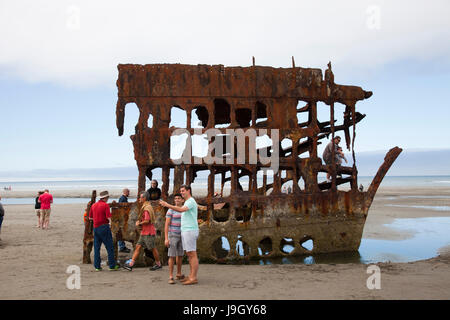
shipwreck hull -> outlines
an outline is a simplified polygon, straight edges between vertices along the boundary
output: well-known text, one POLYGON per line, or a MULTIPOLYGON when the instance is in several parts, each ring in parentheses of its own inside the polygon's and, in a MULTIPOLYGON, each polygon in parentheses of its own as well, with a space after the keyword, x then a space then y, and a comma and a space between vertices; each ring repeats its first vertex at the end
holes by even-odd
POLYGON ((208 223, 203 223, 200 227, 200 235, 198 241, 198 253, 201 260, 210 261, 219 261, 241 259, 254 259, 324 253, 344 251, 357 251, 360 243, 368 208, 360 207, 358 204, 363 202, 353 202, 354 198, 364 200, 364 193, 356 194, 352 197, 350 192, 339 192, 333 201, 331 196, 327 193, 298 197, 289 195, 283 196, 263 197, 258 201, 258 205, 261 209, 256 210, 256 214, 251 216, 249 221, 240 220, 239 209, 230 210, 230 219, 225 222, 218 222, 213 219, 208 223), (226 237, 230 248, 229 252, 223 252, 221 237, 226 237), (304 242, 312 239, 313 247, 309 250, 302 246, 304 242), (294 249, 289 252, 282 249, 287 243, 294 249), (241 249, 236 249, 239 240, 241 249))
MULTIPOLYGON (((200 232, 197 244, 199 259, 206 262, 223 262, 244 259, 254 259, 348 251, 358 251, 369 207, 365 205, 370 200, 367 192, 355 192, 351 191, 339 191, 335 194, 324 192, 320 194, 298 195, 289 194, 270 197, 262 196, 254 198, 255 210, 248 208, 231 208, 218 210, 213 218, 199 225, 200 232), (301 245, 305 242, 312 239, 313 248, 309 250, 301 245), (230 247, 229 251, 223 249, 222 237, 226 238, 230 247), (289 252, 282 250, 285 244, 291 245, 294 249, 289 252), (241 242, 241 250, 237 249, 237 241, 241 242)), ((117 240, 124 240, 132 242, 134 246, 140 236, 135 227, 139 209, 137 203, 118 204, 114 202, 110 205, 112 210, 111 227, 116 250, 117 250, 117 240)), ((156 243, 163 261, 167 261, 167 251, 164 245, 164 233, 165 211, 156 200, 152 202, 157 218, 155 225, 157 232, 156 243)), ((137 265, 149 265, 153 262, 141 254, 137 265)), ((206 211, 199 211, 199 218, 206 216, 206 211)), ((205 198, 198 198, 199 203, 205 198)))
MULTIPOLYGON (((358 183, 355 149, 356 125, 366 116, 356 111, 356 102, 372 97, 372 93, 356 86, 335 84, 330 62, 326 70, 296 67, 293 60, 292 68, 277 68, 260 66, 240 67, 225 67, 221 65, 184 65, 180 64, 118 65, 116 121, 119 137, 124 133, 125 109, 134 104, 139 109, 139 118, 131 139, 138 171, 138 192, 146 190, 146 180, 158 177, 161 182, 161 199, 172 203, 174 193, 183 184, 190 185, 198 181, 202 171, 207 174, 207 187, 203 190, 204 197, 193 196, 202 207, 198 214, 200 231, 197 245, 200 261, 218 261, 326 253, 358 250, 369 208, 385 175, 402 150, 396 147, 389 151, 367 191, 363 191, 358 183), (332 142, 340 131, 353 160, 352 166, 343 166, 336 162, 336 149, 331 147, 331 162, 324 164, 317 149, 326 137, 332 142), (209 144, 207 157, 194 155, 193 142, 201 136, 206 136, 209 144), (182 125, 174 125, 172 115, 175 110, 184 114, 186 119, 182 125), (255 147, 256 136, 270 138, 271 146, 255 147), (173 146, 170 139, 186 135, 184 147, 173 146), (329 112, 329 119, 318 119, 319 108, 326 108, 329 112), (171 153, 178 148, 183 150, 181 158, 175 158, 171 153), (301 245, 307 240, 314 242, 311 251, 301 245), (319 181, 323 173, 329 173, 330 181, 319 181), (343 111, 341 121, 335 119, 338 108, 343 111), (224 187, 227 183, 231 195, 224 196, 224 187), (224 250, 223 237, 227 239, 230 249, 224 250), (294 249, 288 252, 282 248, 287 244, 294 249), (214 143, 219 140, 225 141, 226 147, 214 143), (274 173, 269 184, 268 173, 271 169, 274 173), (290 193, 283 192, 287 185, 292 188, 290 193)), ((112 231, 117 253, 117 239, 137 243, 138 235, 135 226, 139 204, 119 204, 112 202, 112 231)), ((163 261, 167 258, 164 237, 165 210, 155 200, 152 204, 157 216, 157 247, 163 261)), ((92 237, 88 222, 85 229, 84 261, 89 261, 92 237)), ((138 262, 147 265, 152 262, 142 256, 138 262)))

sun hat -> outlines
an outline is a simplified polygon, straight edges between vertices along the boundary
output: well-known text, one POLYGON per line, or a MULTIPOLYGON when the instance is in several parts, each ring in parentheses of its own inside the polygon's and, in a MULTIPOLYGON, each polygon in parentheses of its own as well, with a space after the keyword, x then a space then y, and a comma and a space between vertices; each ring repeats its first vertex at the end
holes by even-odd
POLYGON ((100 199, 104 198, 109 197, 109 195, 108 191, 104 191, 100 192, 100 196, 99 194, 100 199))

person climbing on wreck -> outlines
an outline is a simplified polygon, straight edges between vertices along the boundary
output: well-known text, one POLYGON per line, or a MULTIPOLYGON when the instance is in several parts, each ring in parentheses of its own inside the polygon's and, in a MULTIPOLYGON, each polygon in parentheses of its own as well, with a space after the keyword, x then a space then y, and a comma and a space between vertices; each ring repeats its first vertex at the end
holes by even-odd
MULTIPOLYGON (((336 156, 337 158, 338 152, 339 144, 341 140, 340 136, 336 136, 333 140, 328 143, 328 144, 325 148, 322 156, 324 161, 326 165, 331 165, 332 163, 332 149, 334 145, 335 158, 336 156)), ((327 170, 327 174, 326 177, 328 182, 331 182, 331 175, 327 170)))
POLYGON ((127 263, 123 265, 123 268, 132 271, 135 262, 139 255, 141 248, 152 250, 153 255, 155 259, 155 264, 149 269, 153 271, 163 268, 160 260, 158 251, 156 247, 155 241, 156 235, 156 230, 154 225, 156 218, 152 207, 149 201, 149 196, 148 192, 144 191, 139 194, 139 198, 138 200, 141 206, 138 219, 136 222, 136 227, 141 228, 141 232, 135 250, 131 259, 127 261, 127 263))
POLYGON ((181 221, 181 233, 182 245, 187 254, 190 266, 190 272, 189 276, 183 280, 181 280, 183 285, 190 285, 198 283, 197 275, 199 266, 196 243, 199 235, 199 231, 197 218, 198 212, 198 207, 196 202, 191 193, 191 187, 183 184, 180 188, 180 192, 185 201, 184 205, 180 207, 173 206, 162 200, 160 200, 160 205, 179 212, 182 212, 181 221))

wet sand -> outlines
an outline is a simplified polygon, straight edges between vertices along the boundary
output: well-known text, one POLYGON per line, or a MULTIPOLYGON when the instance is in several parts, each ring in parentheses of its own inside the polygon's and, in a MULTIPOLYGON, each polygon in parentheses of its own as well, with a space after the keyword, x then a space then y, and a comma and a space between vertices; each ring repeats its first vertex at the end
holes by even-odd
MULTIPOLYGON (((367 265, 361 264, 267 265, 219 265, 201 264, 199 271, 199 284, 193 286, 171 285, 167 283, 168 267, 152 272, 145 268, 139 268, 130 272, 125 270, 94 272, 92 265, 82 265, 83 212, 86 204, 54 204, 52 211, 49 231, 35 228, 36 222, 33 205, 4 205, 6 213, 2 228, 0 247, 0 299, 145 299, 149 297, 153 299, 350 299, 450 299, 450 246, 441 248, 439 256, 426 260, 407 263, 377 263, 381 272, 381 289, 368 290, 366 283, 368 278, 367 265), (66 288, 66 281, 69 276, 65 271, 69 265, 78 265, 81 270, 81 289, 70 290, 66 288)), ((413 236, 413 233, 384 226, 397 218, 410 218, 450 216, 450 211, 438 211, 421 208, 399 207, 404 206, 450 206, 450 188, 380 188, 370 210, 364 231, 364 238, 398 240, 413 236), (432 198, 414 198, 414 196, 432 196, 432 198), (400 206, 390 207, 385 204, 394 204, 400 206)), ((106 250, 102 247, 102 261, 106 261, 106 250)), ((188 265, 183 265, 184 273, 188 273, 188 265)), ((88 196, 90 191, 81 191, 88 196)), ((73 193, 67 196, 74 197, 73 193)))

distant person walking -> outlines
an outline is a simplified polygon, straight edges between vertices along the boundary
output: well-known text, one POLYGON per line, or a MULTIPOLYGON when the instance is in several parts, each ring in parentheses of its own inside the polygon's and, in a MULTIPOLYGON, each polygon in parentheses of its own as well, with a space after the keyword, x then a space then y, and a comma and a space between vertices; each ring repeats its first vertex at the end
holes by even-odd
POLYGON ((161 190, 162 189, 158 188, 158 184, 157 180, 152 180, 151 182, 151 186, 147 191, 149 195, 149 200, 159 200, 161 197, 161 190))
MULTIPOLYGON (((122 195, 119 199, 119 203, 128 203, 128 199, 130 192, 128 188, 124 188, 126 189, 123 189, 122 195)), ((132 251, 128 248, 126 246, 124 241, 119 240, 118 243, 119 248, 119 252, 120 252, 128 253, 132 251)))
MULTIPOLYGON (((182 213, 171 209, 169 209, 166 214, 165 231, 165 244, 168 249, 168 253, 169 279, 168 283, 173 284, 175 283, 173 275, 174 263, 176 259, 177 268, 176 279, 181 280, 185 279, 183 274, 182 276, 182 261, 184 253, 182 244, 181 235, 181 219, 182 213)), ((176 207, 181 207, 183 204, 183 200, 182 195, 178 193, 174 195, 174 202, 176 207)))
MULTIPOLYGON (((327 146, 325 148, 322 157, 326 165, 331 165, 332 163, 332 158, 333 146, 334 148, 335 156, 335 160, 338 153, 338 146, 341 140, 340 136, 336 136, 333 140, 334 141, 329 142, 327 146)), ((330 176, 331 178, 331 174, 327 171, 327 181, 329 182, 331 181, 330 176)))
POLYGON ((41 204, 40 211, 41 209, 41 223, 42 229, 47 229, 49 228, 49 224, 51 209, 51 205, 53 202, 53 196, 50 194, 48 189, 45 189, 43 194, 39 196, 38 200, 41 204))
MULTIPOLYGON (((0 197, 0 235, 1 233, 1 229, 4 216, 4 212, 5 214, 4 208, 1 202, 1 195, 0 197)), ((0 239, 1 241, 1 237, 0 239)))
POLYGON ((198 283, 197 275, 199 266, 198 258, 196 250, 196 243, 199 235, 199 231, 197 218, 198 212, 198 207, 196 202, 192 195, 190 186, 182 185, 180 188, 180 192, 185 201, 182 207, 173 206, 162 200, 159 201, 161 205, 168 208, 182 213, 181 222, 181 229, 182 245, 188 257, 190 266, 190 273, 189 277, 181 282, 185 285, 190 285, 198 283))
POLYGON ((123 267, 128 270, 131 271, 140 252, 141 248, 152 250, 155 260, 155 264, 149 270, 154 271, 162 268, 161 262, 159 258, 159 254, 155 242, 156 234, 156 230, 154 225, 156 218, 151 204, 148 200, 149 194, 144 191, 139 194, 139 200, 138 200, 141 205, 138 221, 136 221, 136 227, 142 228, 138 242, 137 242, 133 256, 123 267))
POLYGON ((107 202, 109 198, 109 194, 107 190, 100 192, 100 199, 96 203, 92 205, 89 214, 89 219, 93 220, 94 234, 94 266, 96 271, 102 271, 101 264, 100 250, 102 242, 105 246, 108 254, 109 270, 113 271, 119 269, 119 267, 116 263, 114 252, 113 241, 110 226, 111 210, 107 202))
POLYGON ((37 197, 35 199, 35 210, 38 220, 37 228, 41 228, 42 227, 41 214, 41 204, 39 200, 39 197, 44 193, 43 191, 39 191, 37 197))

